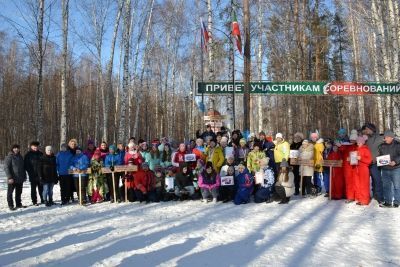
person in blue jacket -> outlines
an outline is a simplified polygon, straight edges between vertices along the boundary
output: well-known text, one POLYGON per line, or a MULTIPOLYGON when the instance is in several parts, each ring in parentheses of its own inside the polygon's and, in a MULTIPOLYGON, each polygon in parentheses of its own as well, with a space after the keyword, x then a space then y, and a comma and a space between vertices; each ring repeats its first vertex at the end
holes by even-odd
MULTIPOLYGON (((84 154, 82 153, 82 149, 79 147, 76 148, 76 153, 72 160, 70 169, 76 171, 83 171, 88 169, 90 164, 89 158, 84 154)), ((81 184, 82 182, 81 188, 82 202, 80 203, 84 204, 87 202, 86 199, 86 194, 88 182, 88 177, 87 173, 82 173, 81 176, 81 184)), ((76 190, 77 188, 78 197, 79 199, 79 175, 77 174, 73 174, 73 177, 76 190)))
POLYGON ((235 205, 246 204, 250 201, 250 197, 252 193, 253 189, 253 185, 254 179, 252 175, 249 172, 243 163, 238 164, 238 175, 236 176, 237 186, 238 186, 234 201, 235 205))
POLYGON ((73 178, 68 172, 72 162, 73 154, 68 150, 67 149, 67 145, 62 143, 60 152, 56 155, 57 169, 57 170, 59 177, 60 184, 61 202, 62 205, 68 204, 70 200, 73 201, 73 189, 74 191, 73 178))
MULTIPOLYGON (((113 170, 114 172, 114 167, 118 165, 123 165, 123 158, 121 158, 121 154, 119 153, 118 152, 117 147, 114 145, 110 145, 109 148, 109 153, 107 154, 105 159, 104 166, 110 168, 112 172, 113 170)), ((113 185, 112 176, 111 172, 106 174, 107 179, 107 183, 109 190, 109 198, 112 204, 114 201, 114 190, 113 185)), ((121 202, 121 196, 119 188, 119 181, 121 177, 122 173, 114 173, 114 180, 116 196, 118 203, 121 202)))

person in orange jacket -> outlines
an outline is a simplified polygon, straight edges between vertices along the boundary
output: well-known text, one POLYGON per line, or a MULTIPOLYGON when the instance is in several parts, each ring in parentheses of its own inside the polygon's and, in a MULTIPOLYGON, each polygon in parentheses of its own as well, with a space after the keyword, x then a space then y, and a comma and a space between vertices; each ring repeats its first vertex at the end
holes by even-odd
POLYGON ((355 200, 357 201, 356 205, 368 205, 370 202, 370 177, 369 166, 372 162, 372 155, 367 145, 365 145, 366 139, 364 136, 359 136, 357 139, 357 145, 358 163, 354 169, 353 167, 353 172, 355 184, 355 200))
POLYGON ((153 202, 160 202, 157 198, 156 189, 156 178, 154 174, 149 168, 149 164, 145 162, 141 164, 141 168, 134 175, 135 195, 137 199, 137 200, 141 202, 146 201, 146 203, 153 202))
POLYGON ((357 150, 356 141, 358 136, 357 135, 357 131, 353 130, 350 136, 350 143, 336 143, 339 147, 339 151, 341 152, 343 161, 343 171, 345 183, 346 201, 346 203, 350 203, 354 201, 355 199, 355 184, 353 175, 353 167, 355 166, 350 164, 350 153, 357 150))
MULTIPOLYGON (((333 167, 332 171, 331 186, 330 184, 331 190, 331 199, 338 200, 345 198, 345 181, 342 167, 333 167)), ((342 156, 338 149, 338 148, 337 144, 333 144, 333 151, 329 154, 327 159, 330 160, 341 160, 342 156)))

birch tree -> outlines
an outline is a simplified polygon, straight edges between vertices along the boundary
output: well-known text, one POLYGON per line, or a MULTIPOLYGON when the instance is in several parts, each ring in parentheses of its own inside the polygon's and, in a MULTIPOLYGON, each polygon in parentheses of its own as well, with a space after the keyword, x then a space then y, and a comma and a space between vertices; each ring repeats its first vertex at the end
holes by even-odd
POLYGON ((60 131, 60 144, 66 143, 67 139, 67 132, 66 97, 67 93, 66 86, 67 64, 68 48, 68 27, 69 5, 69 0, 62 0, 62 17, 63 47, 63 51, 62 55, 63 63, 61 77, 61 108, 60 131))

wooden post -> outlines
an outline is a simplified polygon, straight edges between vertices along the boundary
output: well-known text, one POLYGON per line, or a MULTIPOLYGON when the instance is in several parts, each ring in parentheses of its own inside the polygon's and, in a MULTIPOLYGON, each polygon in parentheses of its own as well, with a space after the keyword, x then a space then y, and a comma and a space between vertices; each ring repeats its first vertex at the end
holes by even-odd
POLYGON ((114 203, 115 203, 117 202, 116 197, 115 181, 115 178, 114 171, 111 172, 112 176, 113 189, 113 193, 114 203))
POLYGON ((81 177, 81 173, 78 174, 79 178, 79 201, 80 205, 83 205, 82 198, 82 184, 81 177))
POLYGON ((329 168, 329 176, 330 174, 329 179, 329 200, 333 199, 332 198, 331 194, 332 190, 332 176, 333 170, 332 172, 333 167, 331 165, 329 168))
POLYGON ((124 184, 125 194, 125 202, 128 202, 127 191, 127 180, 126 179, 127 171, 125 171, 125 180, 124 184))
POLYGON ((303 175, 301 175, 300 186, 300 196, 303 196, 302 190, 303 184, 303 175))

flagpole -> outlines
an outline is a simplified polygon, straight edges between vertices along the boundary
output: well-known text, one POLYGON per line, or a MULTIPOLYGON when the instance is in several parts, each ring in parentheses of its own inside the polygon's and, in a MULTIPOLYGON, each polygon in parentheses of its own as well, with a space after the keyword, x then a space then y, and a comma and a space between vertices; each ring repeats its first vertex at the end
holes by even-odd
MULTIPOLYGON (((233 112, 232 110, 233 122, 233 130, 236 130, 236 126, 235 121, 236 123, 235 116, 235 50, 233 37, 232 32, 232 28, 231 30, 231 34, 230 38, 232 47, 232 81, 233 85, 232 102, 233 102, 232 104, 233 112)), ((231 19, 233 16, 233 11, 234 13, 233 6, 233 0, 231 0, 231 19)))

